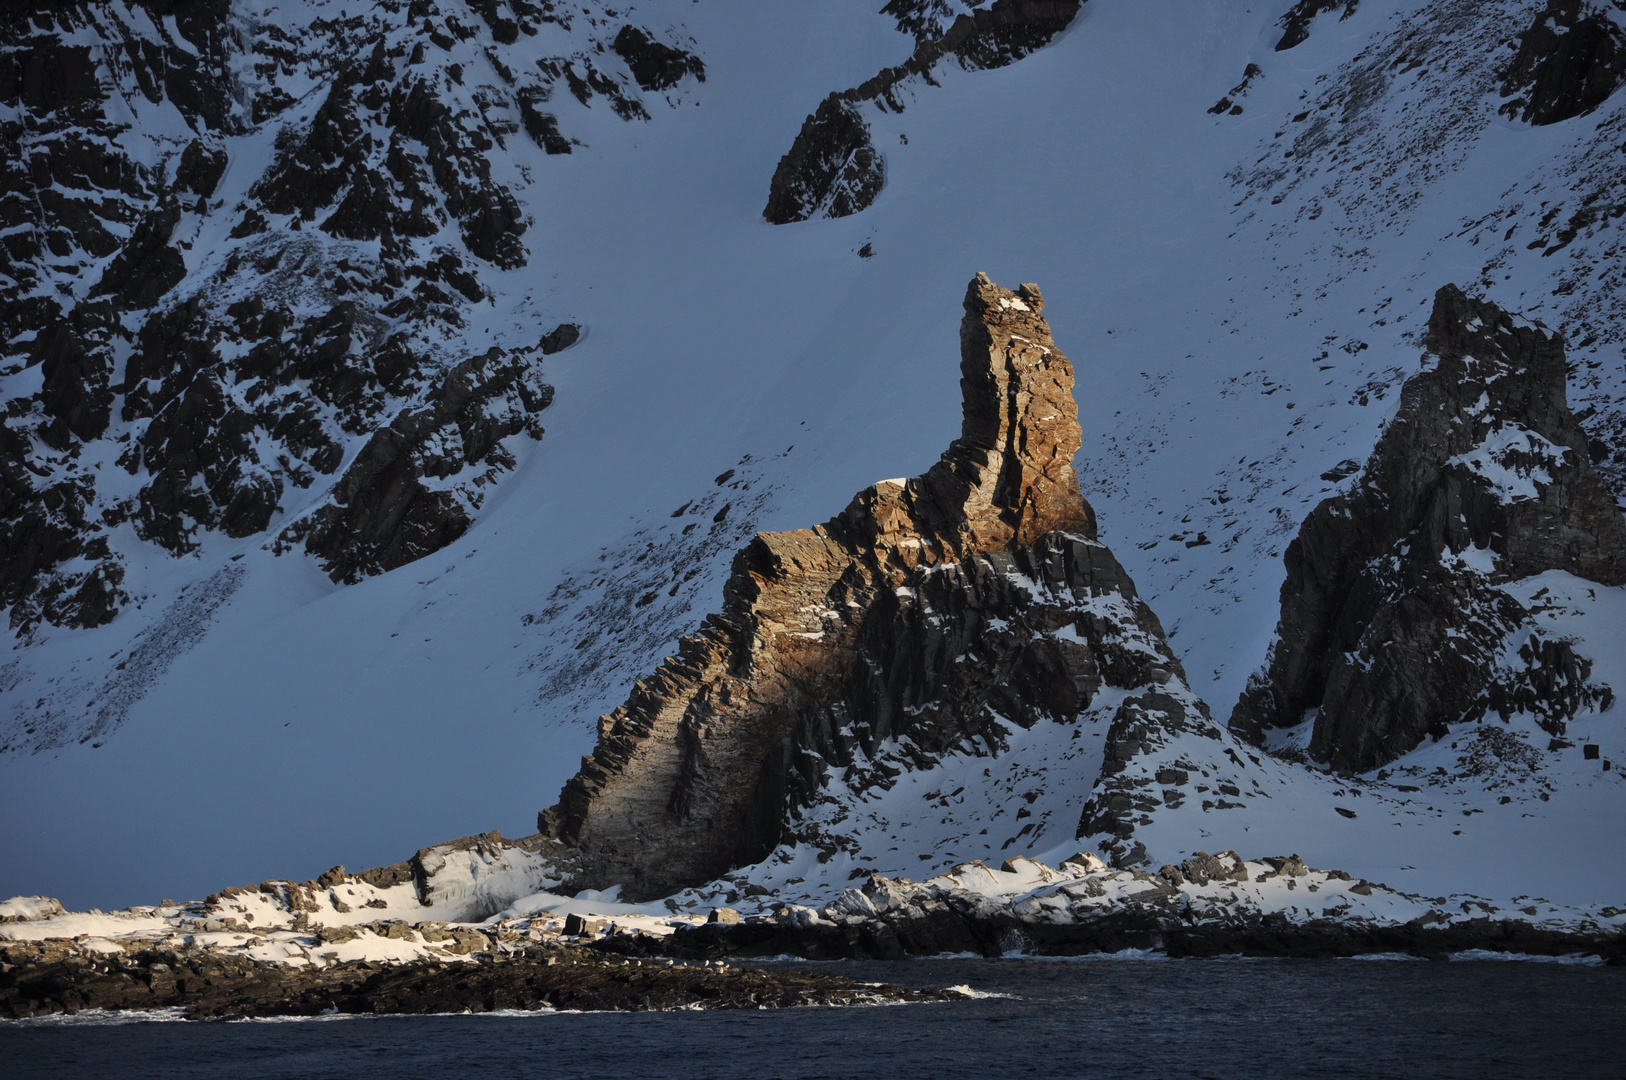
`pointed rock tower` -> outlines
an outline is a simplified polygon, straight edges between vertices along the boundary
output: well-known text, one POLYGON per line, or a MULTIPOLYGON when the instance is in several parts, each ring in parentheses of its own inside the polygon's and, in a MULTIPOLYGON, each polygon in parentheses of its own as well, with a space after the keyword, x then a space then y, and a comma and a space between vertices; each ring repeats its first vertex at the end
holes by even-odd
POLYGON ((1184 681, 1158 624, 1108 550, 1095 542, 1095 522, 1070 462, 1081 443, 1071 365, 1052 340, 1036 285, 1006 290, 979 273, 967 289, 962 335, 963 434, 925 475, 868 487, 831 521, 811 529, 758 535, 735 559, 722 613, 714 614, 599 724, 599 743, 553 807, 540 815, 540 828, 574 849, 567 888, 624 887, 627 897, 659 897, 767 856, 828 768, 907 731, 917 745, 947 747, 1003 720, 1029 726, 1041 716, 1076 719, 1103 685, 1135 688, 1184 681))

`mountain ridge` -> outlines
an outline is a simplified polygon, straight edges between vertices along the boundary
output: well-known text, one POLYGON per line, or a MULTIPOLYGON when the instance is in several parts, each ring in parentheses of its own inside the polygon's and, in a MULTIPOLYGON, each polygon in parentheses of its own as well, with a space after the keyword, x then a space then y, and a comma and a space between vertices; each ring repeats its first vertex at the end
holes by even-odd
MULTIPOLYGON (((7 838, 11 866, 52 866, 53 891, 177 891, 183 864, 199 888, 340 861, 381 862, 430 838, 525 823, 593 747, 592 722, 721 600, 730 554, 752 534, 816 522, 877 475, 922 471, 952 435, 948 303, 970 267, 1044 282, 1052 323, 1080 364, 1076 397, 1089 439, 1075 464, 1118 563, 1161 623, 1196 696, 1223 710, 1261 663, 1280 610, 1281 554, 1317 503, 1347 487, 1415 370, 1434 289, 1445 280, 1565 334, 1575 414, 1605 489, 1619 495, 1620 376, 1610 215, 1619 94, 1550 124, 1498 111, 1527 90, 1505 78, 1521 39, 1551 5, 1377 2, 1315 16, 1309 37, 1278 54, 1285 4, 1144 7, 1093 0, 1048 45, 996 70, 940 64, 899 113, 861 105, 887 184, 862 213, 771 227, 760 220, 762 188, 811 107, 908 55, 917 41, 875 3, 744 13, 701 4, 547 23, 503 2, 376 12, 333 0, 310 8, 332 24, 318 38, 290 26, 248 37, 282 92, 218 140, 130 73, 128 145, 176 198, 167 249, 194 273, 113 336, 107 392, 156 366, 131 392, 162 416, 122 420, 123 400, 107 401, 110 447, 83 443, 103 407, 95 326, 22 340, 4 391, 31 449, 97 475, 79 543, 104 533, 125 570, 104 626, 76 631, 38 620, 0 673, 7 815, 30 823, 7 838), (263 547, 294 520, 314 522, 373 435, 434 406, 442 375, 470 361, 496 396, 406 447, 404 471, 426 505, 483 496, 457 540, 383 574, 263 547), (494 245, 518 223, 528 262, 508 270, 476 253, 446 199, 480 190, 467 150, 532 218, 515 223, 495 195, 494 245), (274 134, 287 125, 292 156, 353 182, 312 214, 270 214, 246 193, 282 159, 274 134), (450 189, 389 113, 419 79, 451 113, 450 189), (415 251, 393 300, 355 286, 388 285, 387 270, 340 248, 368 244, 321 228, 349 200, 334 228, 361 228, 371 205, 415 251), (404 296, 440 350, 418 378, 373 344, 371 314, 404 296), (668 89, 648 90, 616 42, 625 26, 703 63, 668 89), (405 237, 416 211, 388 166, 392 138, 423 170, 424 214, 448 214, 435 238, 405 237), (248 294, 291 279, 311 300, 228 313, 230 278, 248 294), (179 556, 101 518, 104 501, 143 506, 143 528, 188 548, 179 556), (197 495, 237 532, 277 505, 266 531, 236 539, 184 510, 197 495), (249 430, 259 473, 226 431, 264 410, 275 446, 249 430), (152 792, 189 806, 189 842, 176 844, 152 792), (249 403, 237 367, 262 362, 277 388, 249 403), (372 66, 375 24, 387 38, 377 83, 339 82, 372 66), (419 386, 402 399, 367 388, 396 369, 419 386), (582 328, 567 351, 536 348, 561 325, 582 328), (296 441, 276 504, 263 485, 296 441), (232 238, 253 203, 268 228, 232 238), (519 92, 552 77, 551 98, 519 92)), ((1261 748, 1140 716, 1113 739, 1131 836, 1157 864, 1219 847, 1286 853, 1429 893, 1532 891, 1497 878, 1492 850, 1522 850, 1555 898, 1597 899, 1577 870, 1600 841, 1624 751, 1598 688, 1622 685, 1611 651, 1616 591, 1556 569, 1495 587, 1530 614, 1532 629, 1493 657, 1511 715, 1427 736, 1403 757, 1351 778, 1304 767, 1312 732, 1270 727, 1261 748), (1532 688, 1547 681, 1578 709, 1555 736, 1532 688)), ((692 886, 681 902, 720 902, 749 883, 820 903, 859 871, 915 877, 959 859, 1063 858, 1115 834, 1116 820, 1074 844, 1112 723, 1075 728, 1021 715, 976 754, 857 740, 850 760, 831 738, 823 792, 765 863, 692 886)), ((1037 621, 1064 614, 1046 574, 1077 575, 1059 548, 1040 560, 976 559, 896 611, 903 642, 959 594, 1022 607, 1011 647, 1050 649, 1037 621)), ((333 553, 377 566, 434 545, 390 540, 396 488, 371 454, 361 522, 331 531, 333 553)), ((112 5, 136 37, 182 57, 185 24, 112 5)), ((88 294, 114 255, 46 257, 39 270, 88 294)), ((122 244, 149 212, 155 238, 170 214, 142 180, 132 219, 105 227, 122 244)), ((166 278, 118 273, 96 305, 166 278)), ((875 670, 893 680, 913 646, 881 649, 875 670)), ((418 520, 436 545, 457 531, 439 511, 418 520)), ((101 556, 61 564, 95 577, 101 556)))

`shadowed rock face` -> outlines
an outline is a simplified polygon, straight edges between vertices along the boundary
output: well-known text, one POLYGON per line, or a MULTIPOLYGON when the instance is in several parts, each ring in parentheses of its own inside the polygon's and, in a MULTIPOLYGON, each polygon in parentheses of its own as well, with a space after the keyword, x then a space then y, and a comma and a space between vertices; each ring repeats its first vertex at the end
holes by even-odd
POLYGON ((565 90, 584 104, 601 96, 623 120, 650 119, 641 89, 672 104, 705 74, 701 59, 586 5, 392 3, 360 6, 343 19, 304 4, 269 22, 245 17, 230 0, 133 0, 129 5, 35 0, 0 5, 0 377, 38 367, 36 389, 11 398, 0 421, 0 608, 24 638, 46 625, 99 627, 127 607, 126 561, 195 553, 214 531, 239 540, 263 534, 278 551, 305 550, 338 582, 388 570, 438 549, 462 534, 540 426, 552 393, 541 380, 541 358, 572 345, 581 328, 564 324, 530 347, 471 352, 467 318, 492 298, 491 275, 527 265, 531 211, 547 212, 492 162, 527 152, 526 135, 550 155, 572 152, 548 102, 565 90), (499 79, 468 78, 452 53, 473 40, 499 79))
POLYGON ((1556 735, 1577 709, 1608 699, 1608 689, 1587 684, 1590 667, 1561 642, 1543 641, 1528 612, 1498 585, 1556 569, 1610 585, 1626 581, 1626 522, 1589 461, 1587 438, 1566 403, 1566 364, 1561 340, 1449 285, 1437 294, 1426 343, 1437 362, 1405 383, 1398 412, 1351 492, 1326 500, 1312 512, 1287 552, 1281 617, 1266 671, 1250 682, 1229 723, 1238 736, 1258 742, 1265 728, 1297 725, 1310 708, 1319 708, 1310 754, 1339 768, 1365 770, 1404 754, 1443 725, 1523 708, 1535 712, 1556 735), (1523 668, 1502 668, 1500 657, 1526 634, 1523 668))
POLYGON ((1309 38, 1312 25, 1317 16, 1343 8, 1342 20, 1350 18, 1357 9, 1360 0, 1300 0, 1279 21, 1284 33, 1274 48, 1278 52, 1292 49, 1309 38))
POLYGON ((873 204, 885 183, 884 159, 872 143, 869 130, 857 107, 833 94, 806 120, 790 151, 782 158, 770 182, 770 197, 763 216, 771 224, 787 224, 819 216, 835 218, 853 215, 873 204))
POLYGON ((764 217, 772 224, 787 224, 822 217, 837 218, 856 214, 874 203, 885 183, 885 158, 874 146, 860 109, 869 103, 884 111, 903 112, 907 85, 917 78, 933 85, 932 69, 951 58, 968 72, 1007 66, 1040 49, 1073 22, 1084 0, 996 0, 985 8, 971 8, 958 14, 945 0, 892 0, 882 11, 898 20, 899 29, 916 37, 916 50, 904 63, 885 69, 855 88, 831 93, 808 118, 772 176, 764 217))
POLYGON ((1599 4, 1578 0, 1551 0, 1521 37, 1519 49, 1505 75, 1502 95, 1519 95, 1498 110, 1538 127, 1594 112, 1626 79, 1626 33, 1599 4))
POLYGON ((660 896, 764 856, 779 839, 785 812, 786 759, 797 724, 846 699, 862 648, 859 640, 897 589, 933 567, 1022 548, 1058 531, 1091 542, 1096 529, 1070 461, 1082 441, 1072 394, 1073 368, 1052 341, 1036 285, 1011 292, 979 274, 967 291, 962 332, 963 434, 926 474, 907 481, 885 481, 861 492, 839 516, 813 529, 760 535, 736 557, 723 607, 648 679, 638 683, 628 703, 600 720, 600 743, 540 826, 579 849, 575 888, 623 884, 631 895, 660 896))
POLYGON ((705 79, 704 64, 697 56, 658 42, 640 28, 629 25, 620 30, 613 42, 613 49, 627 64, 639 86, 646 91, 657 91, 671 88, 691 74, 702 83, 705 79))

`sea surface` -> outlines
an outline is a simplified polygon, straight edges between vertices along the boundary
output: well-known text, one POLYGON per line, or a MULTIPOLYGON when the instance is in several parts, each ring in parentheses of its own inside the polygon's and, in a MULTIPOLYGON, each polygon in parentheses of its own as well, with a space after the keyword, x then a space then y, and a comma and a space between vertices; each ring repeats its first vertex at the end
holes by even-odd
POLYGON ((1530 960, 1473 959, 1433 962, 1398 958, 1330 961, 1121 957, 1095 960, 939 959, 891 963, 801 964, 865 979, 920 986, 969 986, 979 997, 955 1003, 751 1012, 683 1012, 628 1014, 491 1014, 198 1023, 85 1015, 69 1020, 0 1022, 0 1073, 12 1080, 28 1077, 306 1077, 767 1078, 989 1078, 1011 1076, 1205 1078, 1335 1077, 1472 1079, 1626 1077, 1626 969, 1530 960))

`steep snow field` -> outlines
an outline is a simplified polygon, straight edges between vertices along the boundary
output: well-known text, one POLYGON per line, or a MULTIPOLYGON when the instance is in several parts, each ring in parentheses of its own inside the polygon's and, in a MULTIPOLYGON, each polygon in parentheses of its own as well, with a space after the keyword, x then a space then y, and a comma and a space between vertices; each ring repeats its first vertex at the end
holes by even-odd
MULTIPOLYGON (((923 471, 958 431, 958 300, 972 272, 1042 285, 1056 341, 1076 365, 1085 442, 1076 464, 1109 543, 1166 626, 1193 684, 1223 722, 1275 626, 1282 550, 1311 506, 1336 486, 1320 474, 1368 454, 1402 379, 1418 370, 1419 336, 1435 289, 1450 280, 1557 328, 1594 310, 1607 281, 1553 297, 1575 259, 1499 243, 1509 225, 1532 231, 1556 191, 1623 103, 1543 129, 1499 118, 1491 71, 1532 5, 1366 1, 1348 21, 1325 15, 1296 50, 1274 53, 1282 2, 1093 0, 1053 45, 1001 71, 947 72, 897 114, 869 114, 889 180, 876 205, 852 218, 770 227, 759 217, 774 165, 819 99, 906 57, 912 45, 868 0, 701 2, 644 9, 645 22, 680 21, 708 68, 691 101, 633 125, 567 100, 560 126, 588 144, 570 156, 528 159, 529 266, 485 278, 500 294, 464 339, 521 345, 565 318, 587 327, 582 344, 549 359, 547 431, 460 541, 422 561, 351 587, 334 587, 309 559, 214 535, 196 558, 154 557, 134 573, 149 596, 241 572, 201 639, 177 655, 103 743, 0 758, 0 893, 50 893, 72 908, 203 894, 224 884, 391 863, 423 845, 492 828, 523 835, 592 745, 595 720, 717 600, 732 550, 752 528, 789 529, 824 520, 869 482, 923 471), (1261 67, 1233 116, 1208 113, 1252 62, 1261 67), (707 538, 692 579, 675 581, 663 565, 707 538), (628 603, 627 576, 661 591, 645 608, 628 603), (1300 137, 1326 115, 1346 136, 1300 137), (1390 61, 1404 47, 1424 54, 1414 70, 1390 61)), ((1411 890, 1591 903, 1626 896, 1617 830, 1626 802, 1621 773, 1579 758, 1585 740, 1626 766, 1616 711, 1576 724, 1575 743, 1504 792, 1467 778, 1409 793, 1355 785, 1265 758, 1270 811, 1160 818, 1154 854, 1233 847, 1249 858, 1279 851, 1411 890)), ((159 602, 98 631, 57 632, 18 658, 40 679, 89 702, 159 602)), ((1618 315, 1593 316, 1571 401, 1616 416, 1623 386, 1618 315)), ((1626 599, 1597 586, 1601 600, 1573 616, 1605 681, 1625 692, 1626 599)), ((894 858, 879 848, 870 869, 922 877, 989 850, 936 851, 937 834, 917 830, 894 858)), ((1442 740, 1389 767, 1395 783, 1469 750, 1442 740)), ((1075 815, 1094 768, 1047 796, 1075 815)), ((1030 849, 1054 862, 1076 845, 1058 831, 1030 849)), ((855 863, 819 869, 837 888, 855 863)), ((936 774, 893 789, 938 788, 936 774)))

